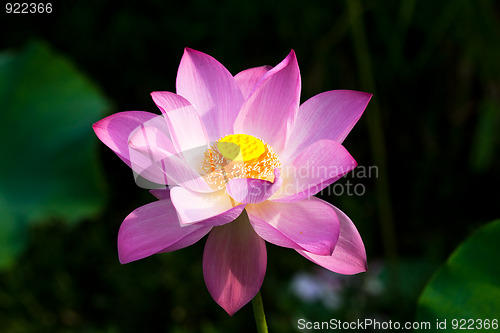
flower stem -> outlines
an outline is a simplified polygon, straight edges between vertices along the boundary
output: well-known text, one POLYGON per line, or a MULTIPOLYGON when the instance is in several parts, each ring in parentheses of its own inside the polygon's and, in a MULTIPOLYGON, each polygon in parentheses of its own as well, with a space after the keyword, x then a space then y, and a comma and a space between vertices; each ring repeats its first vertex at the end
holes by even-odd
POLYGON ((262 299, 260 291, 259 291, 256 296, 252 299, 252 303, 256 324, 258 333, 268 333, 268 330, 266 321, 265 316, 262 299))

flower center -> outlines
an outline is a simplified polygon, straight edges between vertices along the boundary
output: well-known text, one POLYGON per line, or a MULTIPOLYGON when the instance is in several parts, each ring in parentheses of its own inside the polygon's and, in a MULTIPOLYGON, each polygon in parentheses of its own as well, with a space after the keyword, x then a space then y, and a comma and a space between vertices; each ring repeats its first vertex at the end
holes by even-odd
POLYGON ((206 151, 200 170, 201 173, 208 183, 216 189, 223 189, 229 180, 236 178, 249 178, 266 180, 274 182, 274 169, 282 166, 276 154, 269 145, 258 138, 247 134, 230 134, 218 140, 206 151))

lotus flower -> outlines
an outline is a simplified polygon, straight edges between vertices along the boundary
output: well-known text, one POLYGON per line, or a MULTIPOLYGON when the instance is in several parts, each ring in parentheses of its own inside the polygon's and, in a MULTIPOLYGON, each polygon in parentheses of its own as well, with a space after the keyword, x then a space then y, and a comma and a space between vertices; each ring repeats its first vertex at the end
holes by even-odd
POLYGON ((138 208, 125 218, 118 233, 118 250, 120 262, 125 264, 154 254, 174 251, 192 245, 208 234, 203 257, 203 274, 209 292, 215 301, 231 316, 256 295, 263 282, 267 261, 266 242, 296 250, 300 255, 329 270, 343 274, 355 274, 366 270, 366 257, 363 242, 353 222, 341 211, 333 205, 313 196, 354 168, 357 163, 341 144, 362 114, 372 95, 366 93, 344 90, 328 91, 315 96, 299 106, 301 80, 296 56, 293 51, 275 67, 266 66, 247 69, 234 76, 220 63, 209 55, 186 48, 180 64, 176 82, 177 94, 170 92, 152 92, 152 98, 161 111, 161 115, 139 111, 119 112, 99 121, 92 126, 100 140, 110 148, 142 178, 165 187, 151 191, 159 200, 138 208))

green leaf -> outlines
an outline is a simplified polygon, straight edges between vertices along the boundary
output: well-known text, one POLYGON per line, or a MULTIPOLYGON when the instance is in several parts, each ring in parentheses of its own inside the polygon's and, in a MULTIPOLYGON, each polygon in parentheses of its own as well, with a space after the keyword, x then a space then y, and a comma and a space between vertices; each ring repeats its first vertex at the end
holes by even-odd
MULTIPOLYGON (((417 321, 430 321, 434 328, 437 320, 442 323, 446 319, 446 330, 440 328, 439 332, 452 332, 458 330, 453 328, 452 323, 454 319, 467 320, 465 327, 472 323, 471 319, 489 320, 500 319, 498 315, 500 307, 500 266, 498 262, 498 255, 500 251, 500 220, 495 220, 478 230, 456 249, 444 265, 435 274, 422 293, 418 304, 417 321)), ((474 321, 474 332, 491 332, 491 329, 479 328, 479 322, 474 321)))
POLYGON ((31 223, 53 219, 60 219, 73 223, 97 213, 104 202, 104 192, 100 181, 101 175, 96 155, 97 141, 91 127, 94 122, 100 119, 109 107, 109 103, 102 94, 69 60, 55 53, 45 43, 33 42, 18 53, 0 53, 0 154, 1 158, 0 169, 0 241, 0 269, 12 261, 12 256, 21 251, 26 242, 26 230, 31 223))

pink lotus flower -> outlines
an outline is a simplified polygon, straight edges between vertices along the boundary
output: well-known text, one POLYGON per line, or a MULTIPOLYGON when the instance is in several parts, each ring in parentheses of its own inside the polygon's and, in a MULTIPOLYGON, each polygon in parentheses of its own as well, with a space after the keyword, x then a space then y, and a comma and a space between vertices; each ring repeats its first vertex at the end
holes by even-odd
POLYGON ((176 84, 177 94, 169 92, 153 92, 151 96, 163 115, 139 111, 117 113, 99 121, 93 127, 98 137, 140 176, 152 182, 171 187, 151 191, 159 200, 138 208, 125 218, 118 235, 118 250, 121 263, 128 263, 154 254, 174 251, 193 244, 209 233, 203 256, 203 271, 206 284, 213 299, 231 315, 251 300, 259 291, 265 275, 267 259, 265 241, 295 250, 309 260, 332 271, 343 274, 355 274, 366 270, 366 256, 363 242, 352 221, 339 209, 328 203, 312 196, 334 182, 355 167, 356 163, 341 143, 360 117, 371 97, 366 93, 344 90, 328 91, 313 97, 299 106, 301 82, 297 60, 293 51, 274 68, 264 66, 245 70, 233 77, 214 57, 186 48, 179 67, 176 84))

